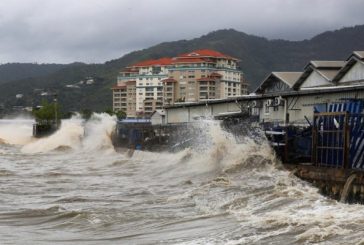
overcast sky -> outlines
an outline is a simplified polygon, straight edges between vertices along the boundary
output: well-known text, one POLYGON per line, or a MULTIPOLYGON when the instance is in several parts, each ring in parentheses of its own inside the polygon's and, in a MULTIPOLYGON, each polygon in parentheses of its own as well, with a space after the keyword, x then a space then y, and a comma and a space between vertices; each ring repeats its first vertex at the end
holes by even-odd
POLYGON ((308 39, 321 32, 364 23, 364 0, 359 0, 0 0, 0 63, 10 62, 67 63, 75 61, 90 62, 102 62, 119 57, 131 51, 148 47, 163 42, 198 37, 211 31, 226 28, 231 28, 248 33, 273 39, 279 38, 293 40, 308 39))

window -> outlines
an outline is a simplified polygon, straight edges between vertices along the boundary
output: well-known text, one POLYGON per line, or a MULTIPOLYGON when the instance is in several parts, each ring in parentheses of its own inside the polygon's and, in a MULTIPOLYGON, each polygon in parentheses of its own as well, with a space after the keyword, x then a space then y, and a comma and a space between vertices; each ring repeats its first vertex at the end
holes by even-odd
POLYGON ((159 74, 161 71, 161 67, 152 67, 152 73, 155 74, 159 74))

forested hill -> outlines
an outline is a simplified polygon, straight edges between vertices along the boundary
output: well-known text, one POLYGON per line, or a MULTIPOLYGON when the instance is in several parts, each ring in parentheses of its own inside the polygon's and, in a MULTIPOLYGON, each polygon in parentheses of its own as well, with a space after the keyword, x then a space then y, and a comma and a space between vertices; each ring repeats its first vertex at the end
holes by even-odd
MULTIPOLYGON (((103 64, 86 64, 78 63, 65 66, 45 76, 27 78, 2 84, 0 84, 0 103, 11 105, 21 102, 15 100, 15 95, 21 92, 25 95, 21 103, 26 104, 35 104, 37 99, 33 89, 47 89, 58 92, 60 101, 65 110, 76 110, 83 109, 102 110, 111 106, 111 92, 110 87, 115 83, 118 72, 127 65, 141 60, 169 56, 173 57, 181 53, 204 48, 217 50, 240 59, 240 66, 246 77, 251 83, 251 89, 255 88, 267 74, 273 71, 301 71, 308 62, 315 59, 332 60, 345 60, 353 50, 364 50, 364 25, 358 26, 325 32, 309 40, 297 41, 271 40, 230 29, 215 31, 195 39, 162 43, 146 49, 132 52, 118 59, 112 60, 103 64), (88 76, 94 78, 95 83, 87 86, 83 85, 78 88, 70 88, 65 86, 87 79, 88 76)), ((6 74, 10 77, 15 75, 6 74)))
POLYGON ((21 79, 29 78, 34 77, 39 77, 51 74, 65 67, 65 65, 57 64, 47 64, 25 63, 6 63, 8 64, 4 64, 0 65, 0 84, 3 83, 21 79))

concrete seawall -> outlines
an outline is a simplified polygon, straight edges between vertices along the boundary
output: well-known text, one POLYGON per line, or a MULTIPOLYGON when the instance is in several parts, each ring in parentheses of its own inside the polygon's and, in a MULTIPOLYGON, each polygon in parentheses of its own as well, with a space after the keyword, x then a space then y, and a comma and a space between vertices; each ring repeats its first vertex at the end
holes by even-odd
POLYGON ((311 183, 315 186, 319 188, 320 192, 324 195, 334 199, 342 202, 353 203, 357 203, 364 204, 364 172, 357 170, 351 170, 330 168, 324 167, 310 166, 291 164, 284 164, 285 168, 290 171, 296 176, 302 179, 311 183))

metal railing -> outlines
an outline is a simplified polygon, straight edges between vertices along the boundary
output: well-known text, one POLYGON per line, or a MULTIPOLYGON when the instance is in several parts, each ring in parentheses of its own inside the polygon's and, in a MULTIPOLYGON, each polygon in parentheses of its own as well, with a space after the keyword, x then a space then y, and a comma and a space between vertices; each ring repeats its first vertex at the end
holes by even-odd
POLYGON ((347 112, 329 112, 327 113, 315 113, 314 116, 312 136, 312 162, 317 166, 339 168, 349 168, 350 167, 350 133, 349 120, 351 115, 347 112))

